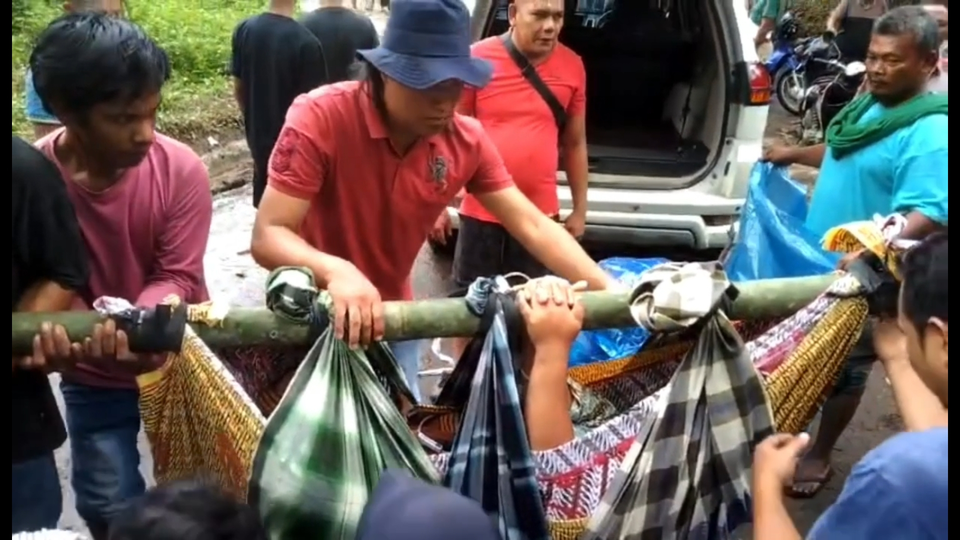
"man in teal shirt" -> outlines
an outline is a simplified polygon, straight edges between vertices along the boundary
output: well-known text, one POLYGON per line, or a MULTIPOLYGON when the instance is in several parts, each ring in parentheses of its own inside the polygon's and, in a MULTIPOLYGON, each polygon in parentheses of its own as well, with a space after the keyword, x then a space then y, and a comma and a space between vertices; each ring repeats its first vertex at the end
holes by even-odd
POLYGON ((781 8, 783 0, 756 0, 750 12, 750 16, 752 21, 759 26, 757 33, 754 39, 755 44, 758 48, 769 39, 769 35, 775 28, 778 20, 781 14, 781 8))
MULTIPOLYGON (((851 222, 871 219, 875 214, 886 215, 897 213, 907 216, 908 224, 902 236, 911 239, 922 239, 948 222, 948 141, 947 96, 926 91, 927 81, 937 65, 939 41, 937 21, 919 6, 896 8, 876 20, 866 60, 869 92, 859 97, 838 114, 825 133, 826 144, 803 148, 774 146, 765 153, 766 160, 783 165, 798 163, 821 168, 805 225, 820 236, 833 227, 851 222)), ((876 356, 872 346, 872 332, 866 331, 850 357, 832 396, 824 406, 819 434, 797 469, 792 492, 794 496, 807 497, 815 495, 831 476, 831 452, 858 407, 876 356)))

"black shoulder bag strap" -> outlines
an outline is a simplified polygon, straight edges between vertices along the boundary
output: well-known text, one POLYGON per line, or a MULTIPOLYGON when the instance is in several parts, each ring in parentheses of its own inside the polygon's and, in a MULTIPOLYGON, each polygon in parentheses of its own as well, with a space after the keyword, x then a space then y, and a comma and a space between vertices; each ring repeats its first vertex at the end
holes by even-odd
POLYGON ((511 58, 520 69, 523 76, 541 97, 549 107, 553 115, 560 134, 562 135, 567 121, 567 115, 565 109, 558 99, 539 76, 535 69, 521 51, 517 49, 510 36, 509 31, 501 36, 501 40, 511 58))

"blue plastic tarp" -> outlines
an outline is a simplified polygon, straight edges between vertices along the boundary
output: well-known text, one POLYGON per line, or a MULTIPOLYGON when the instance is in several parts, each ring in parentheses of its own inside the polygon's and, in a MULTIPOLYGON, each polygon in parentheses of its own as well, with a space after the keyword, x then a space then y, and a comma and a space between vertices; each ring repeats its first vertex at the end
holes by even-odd
POLYGON ((760 162, 752 170, 747 200, 741 212, 738 236, 725 262, 726 271, 730 279, 735 282, 751 280, 809 276, 826 274, 834 270, 841 256, 822 250, 820 237, 806 229, 804 225, 807 213, 806 189, 790 177, 787 169, 760 162))
MULTIPOLYGON (((644 328, 637 328, 588 331, 581 332, 572 346, 570 358, 570 367, 631 356, 640 350, 650 335, 644 328)), ((642 274, 650 268, 669 261, 663 258, 635 258, 615 257, 600 261, 599 266, 615 279, 629 289, 633 289, 637 285, 642 274)))

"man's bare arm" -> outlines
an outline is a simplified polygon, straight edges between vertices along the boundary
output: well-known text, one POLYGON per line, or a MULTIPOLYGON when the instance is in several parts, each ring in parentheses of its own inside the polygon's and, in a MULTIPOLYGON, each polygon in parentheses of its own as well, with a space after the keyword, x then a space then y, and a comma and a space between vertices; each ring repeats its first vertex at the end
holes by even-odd
POLYGON ((41 281, 29 288, 18 302, 14 312, 52 312, 69 311, 76 295, 75 291, 69 290, 52 281, 41 281))
POLYGON ((807 147, 794 147, 791 151, 792 157, 791 161, 794 163, 816 168, 820 168, 824 159, 826 148, 825 144, 819 144, 807 147))
POLYGON ((567 360, 570 354, 570 347, 559 344, 535 346, 533 359, 530 365, 527 392, 524 403, 524 415, 527 420, 527 432, 532 450, 541 451, 556 448, 574 439, 574 428, 570 417, 571 397, 568 382, 567 360))
POLYGON ((563 157, 564 167, 571 192, 574 212, 586 213, 587 203, 587 193, 589 173, 588 154, 585 120, 585 115, 578 115, 569 119, 562 136, 563 157))
POLYGON ((907 223, 900 235, 900 238, 915 240, 921 240, 943 228, 943 226, 932 220, 920 212, 909 212, 907 215, 907 223))
POLYGON ((755 486, 754 493, 754 522, 753 539, 758 540, 801 540, 801 536, 788 512, 784 503, 783 489, 781 485, 770 484, 769 486, 755 486))
POLYGON ((761 19, 755 39, 755 43, 759 45, 767 41, 769 35, 776 27, 776 22, 774 19, 765 17, 761 19))
POLYGON ((258 208, 251 241, 251 254, 258 264, 269 270, 282 266, 303 266, 311 269, 318 284, 323 287, 329 280, 329 276, 334 269, 349 262, 321 252, 308 244, 297 232, 310 207, 310 201, 300 199, 287 195, 268 185, 258 208))
POLYGON ((842 0, 830 14, 827 20, 826 27, 827 30, 835 34, 840 33, 841 26, 847 12, 848 0, 842 0))

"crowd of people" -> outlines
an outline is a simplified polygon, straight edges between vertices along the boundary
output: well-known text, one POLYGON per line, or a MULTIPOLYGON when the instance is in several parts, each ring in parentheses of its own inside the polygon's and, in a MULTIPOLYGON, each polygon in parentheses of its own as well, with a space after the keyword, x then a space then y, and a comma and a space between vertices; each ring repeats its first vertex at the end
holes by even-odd
MULTIPOLYGON (((532 345, 531 368, 564 372, 566 365, 537 358, 565 358, 583 318, 570 282, 602 289, 616 286, 577 242, 585 227, 587 191, 584 66, 578 55, 558 42, 564 14, 564 0, 517 0, 509 6, 510 32, 472 44, 469 12, 460 0, 395 0, 381 44, 370 20, 343 6, 325 4, 295 21, 293 0, 272 0, 269 11, 241 22, 234 33, 230 69, 254 164, 254 205, 258 207, 251 243, 252 256, 263 267, 306 266, 334 299, 334 332, 353 347, 383 339, 383 301, 412 299, 410 276, 416 255, 429 236, 442 242, 450 231, 445 207, 460 195, 462 224, 454 265, 459 286, 479 276, 520 272, 534 278, 520 298, 532 345), (574 211, 561 223, 556 190, 557 162, 568 175, 574 211), (552 96, 543 94, 530 80, 531 69, 552 96)), ((844 223, 897 212, 907 217, 904 239, 923 240, 905 259, 899 322, 881 321, 865 332, 823 412, 820 434, 808 450, 806 437, 777 436, 756 449, 754 497, 757 539, 800 537, 783 508, 783 495, 812 496, 831 476, 830 453, 862 397, 866 379, 878 357, 887 371, 908 429, 867 456, 850 477, 846 491, 810 534, 814 538, 869 538, 891 530, 906 538, 946 538, 947 443, 947 98, 926 92, 941 43, 937 21, 927 10, 907 7, 888 11, 873 21, 865 54, 869 92, 841 113, 823 145, 805 148, 771 147, 764 158, 779 164, 804 163, 821 169, 806 225, 817 234, 844 223)), ((213 212, 208 177, 201 159, 186 145, 155 131, 156 115, 171 67, 164 49, 134 23, 122 18, 122 3, 79 3, 43 30, 30 57, 28 115, 39 127, 34 145, 13 136, 13 312, 89 310, 97 297, 120 297, 142 306, 156 305, 173 296, 191 304, 207 300, 203 261, 213 212)), ((135 375, 158 367, 158 357, 131 353, 126 335, 108 321, 79 343, 58 326, 42 324, 29 357, 13 357, 13 532, 56 528, 61 512, 61 488, 53 451, 69 440, 76 507, 95 540, 265 538, 250 509, 198 484, 177 484, 146 491, 137 444, 140 420, 135 375), (67 421, 63 423, 46 374, 60 371, 67 421)), ((497 538, 476 503, 390 472, 374 494, 360 528, 359 538, 497 538)), ((531 447, 546 450, 573 438, 565 376, 550 375, 527 394, 531 447)), ((390 344, 417 398, 422 341, 390 344)))

